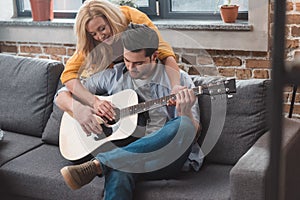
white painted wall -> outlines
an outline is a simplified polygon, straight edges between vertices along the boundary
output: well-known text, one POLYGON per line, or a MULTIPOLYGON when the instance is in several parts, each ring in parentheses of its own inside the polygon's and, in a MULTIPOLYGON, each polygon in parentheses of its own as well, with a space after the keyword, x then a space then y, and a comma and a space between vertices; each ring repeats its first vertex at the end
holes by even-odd
POLYGON ((25 42, 46 43, 54 43, 71 44, 75 44, 76 41, 72 27, 47 27, 27 26, 6 26, 0 28, 0 41, 10 41, 25 42))
MULTIPOLYGON (((34 42, 51 43, 58 43, 71 44, 76 42, 73 29, 72 27, 62 27, 38 26, 32 25, 34 26, 20 25, 0 25, 0 41, 34 42)), ((0 21, 6 21, 19 20, 15 17, 17 16, 17 12, 15 0, 0 0, 0 21)), ((22 19, 19 21, 27 21, 31 22, 33 20, 28 18, 29 19, 22 19)), ((75 21, 73 20, 67 20, 70 21, 75 21)), ((57 21, 59 20, 54 19, 57 21)))

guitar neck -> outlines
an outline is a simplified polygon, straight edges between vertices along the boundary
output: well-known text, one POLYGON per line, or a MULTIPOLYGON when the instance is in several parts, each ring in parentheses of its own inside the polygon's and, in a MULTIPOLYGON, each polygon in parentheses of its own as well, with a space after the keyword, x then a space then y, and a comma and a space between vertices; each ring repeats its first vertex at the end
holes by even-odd
MULTIPOLYGON (((124 108, 120 110, 120 118, 126 117, 131 115, 138 114, 144 112, 167 105, 167 104, 170 99, 175 100, 176 98, 176 94, 172 94, 158 99, 148 101, 124 108)), ((235 79, 226 79, 215 84, 198 86, 192 89, 195 95, 205 94, 207 95, 211 95, 228 94, 235 93, 236 91, 235 79)))
MULTIPOLYGON (((171 100, 175 100, 176 98, 176 94, 170 94, 172 95, 165 96, 161 98, 144 102, 131 106, 124 108, 120 110, 120 116, 121 118, 135 114, 137 114, 161 107, 167 105, 168 101, 171 100)), ((198 95, 202 93, 201 87, 195 87, 197 88, 193 88, 195 95, 198 95)))

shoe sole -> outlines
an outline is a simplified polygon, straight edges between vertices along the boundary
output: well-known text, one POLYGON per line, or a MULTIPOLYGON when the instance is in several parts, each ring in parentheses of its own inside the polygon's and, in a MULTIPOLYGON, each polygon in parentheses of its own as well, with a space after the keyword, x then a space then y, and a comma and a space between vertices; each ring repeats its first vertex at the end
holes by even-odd
POLYGON ((73 178, 69 171, 68 167, 65 167, 60 170, 60 171, 66 183, 72 190, 76 190, 80 188, 81 186, 77 184, 75 180, 73 178))

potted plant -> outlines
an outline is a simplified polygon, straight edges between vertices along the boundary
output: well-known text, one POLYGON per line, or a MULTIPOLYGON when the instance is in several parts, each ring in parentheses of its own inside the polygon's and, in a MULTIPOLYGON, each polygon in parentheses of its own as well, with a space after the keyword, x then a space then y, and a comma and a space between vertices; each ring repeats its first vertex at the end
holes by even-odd
MULTIPOLYGON (((234 3, 233 5, 231 0, 227 0, 227 4, 224 4, 220 6, 220 12, 222 20, 226 23, 234 23, 236 20, 238 16, 238 10, 239 6, 235 4, 234 3)), ((220 0, 217 0, 216 6, 217 5, 218 5, 220 0)))
POLYGON ((53 0, 30 0, 31 10, 33 21, 49 21, 53 20, 54 16, 53 8, 54 4, 53 0))

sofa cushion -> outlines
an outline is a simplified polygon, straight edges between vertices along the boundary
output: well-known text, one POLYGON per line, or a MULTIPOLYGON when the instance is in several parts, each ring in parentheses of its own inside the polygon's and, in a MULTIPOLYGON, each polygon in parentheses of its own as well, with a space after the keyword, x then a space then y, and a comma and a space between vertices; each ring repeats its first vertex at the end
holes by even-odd
MULTIPOLYGON (((54 104, 53 105, 53 112, 52 112, 44 130, 42 136, 42 141, 48 144, 52 144, 58 146, 59 144, 59 135, 61 119, 63 114, 63 111, 60 109, 54 104)), ((61 81, 58 86, 57 90, 61 88, 62 86, 61 81)))
POLYGON ((50 116, 50 118, 47 123, 42 136, 42 141, 48 144, 56 145, 57 147, 59 144, 59 138, 60 124, 63 113, 62 109, 61 111, 54 103, 53 107, 53 111, 50 116))
POLYGON ((231 165, 207 164, 201 168, 200 172, 185 172, 176 179, 163 180, 151 181, 147 181, 138 183, 136 187, 134 199, 153 200, 183 200, 181 199, 190 200, 226 200, 230 199, 229 173, 232 167, 231 165))
MULTIPOLYGON (((226 164, 235 164, 238 160, 255 142, 258 138, 268 130, 267 123, 267 96, 270 86, 270 80, 254 79, 249 80, 236 80, 236 92, 231 98, 217 97, 213 97, 206 95, 199 96, 199 102, 201 117, 201 121, 203 129, 200 144, 204 146, 205 138, 210 134, 214 137, 218 137, 218 139, 211 151, 205 152, 207 161, 226 164)), ((196 85, 208 84, 220 81, 225 78, 215 77, 194 77, 194 81, 196 85)), ((211 142, 207 140, 206 142, 211 142)))
POLYGON ((36 59, 0 54, 0 86, 1 84, 0 91, 1 94, 0 99, 0 120, 1 128, 5 130, 36 136, 41 136, 43 130, 46 124, 52 110, 53 99, 57 86, 60 75, 63 70, 63 66, 60 62, 49 60, 36 59))
POLYGON ((104 182, 104 178, 96 177, 92 182, 78 190, 75 191, 70 189, 65 183, 60 173, 61 168, 67 165, 71 165, 72 163, 66 160, 60 155, 58 147, 53 145, 44 144, 23 155, 18 157, 2 166, 0 169, 0 176, 1 182, 4 182, 7 190, 10 194, 28 197, 32 199, 70 199, 74 200, 91 199, 101 199, 103 192, 104 182))
POLYGON ((5 131, 5 135, 4 139, 0 143, 0 166, 1 166, 7 162, 25 153, 41 145, 42 143, 41 139, 37 137, 25 135, 7 131, 5 131))

